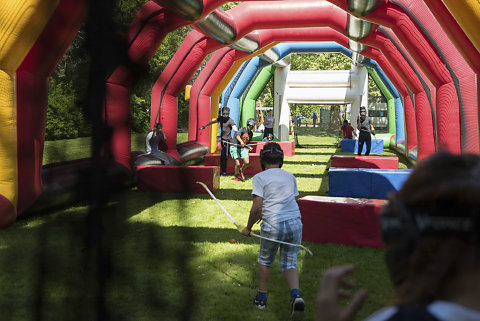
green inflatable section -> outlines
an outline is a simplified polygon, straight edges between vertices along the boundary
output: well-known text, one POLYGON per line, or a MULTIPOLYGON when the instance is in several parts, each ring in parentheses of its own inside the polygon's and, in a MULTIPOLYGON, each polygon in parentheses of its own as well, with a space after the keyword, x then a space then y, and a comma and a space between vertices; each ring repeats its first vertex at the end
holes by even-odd
POLYGON ((250 88, 246 90, 244 96, 242 96, 241 105, 241 122, 240 120, 241 126, 246 126, 246 121, 250 118, 255 118, 256 101, 262 92, 263 90, 274 74, 275 70, 275 66, 270 65, 263 68, 261 72, 258 75, 250 88))

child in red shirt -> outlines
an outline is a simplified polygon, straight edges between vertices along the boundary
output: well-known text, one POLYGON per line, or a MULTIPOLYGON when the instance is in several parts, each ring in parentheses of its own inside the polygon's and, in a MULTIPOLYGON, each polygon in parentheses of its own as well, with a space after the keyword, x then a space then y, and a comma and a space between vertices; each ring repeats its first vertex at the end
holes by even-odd
MULTIPOLYGON (((352 139, 357 136, 356 135, 355 130, 351 124, 349 124, 347 120, 344 120, 342 125, 340 129, 341 129, 342 140, 346 138, 351 139, 352 139)), ((341 141, 338 145, 338 147, 341 147, 341 141)))

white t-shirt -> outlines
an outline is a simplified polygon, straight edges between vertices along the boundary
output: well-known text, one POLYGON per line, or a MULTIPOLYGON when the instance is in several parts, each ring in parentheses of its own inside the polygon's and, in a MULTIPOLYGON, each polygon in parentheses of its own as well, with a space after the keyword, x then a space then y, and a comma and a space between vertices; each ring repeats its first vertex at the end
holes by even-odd
POLYGON ((146 153, 149 154, 153 152, 158 152, 159 150, 159 145, 161 140, 164 139, 164 134, 158 134, 155 136, 153 138, 152 144, 150 144, 150 140, 151 140, 153 135, 153 131, 152 131, 148 133, 146 139, 146 153))
MULTIPOLYGON (((428 305, 427 309, 429 313, 439 320, 444 321, 480 321, 480 311, 473 310, 452 302, 444 301, 438 300, 440 301, 435 301, 428 305)), ((376 312, 364 320, 366 321, 382 321, 387 320, 393 316, 397 311, 397 307, 391 306, 392 307, 387 307, 376 312)))
POLYGON ((263 207, 262 212, 264 221, 272 225, 289 219, 302 218, 295 197, 299 195, 297 187, 296 179, 294 175, 280 168, 271 168, 257 174, 253 177, 252 190, 252 195, 256 195, 263 198, 263 207))

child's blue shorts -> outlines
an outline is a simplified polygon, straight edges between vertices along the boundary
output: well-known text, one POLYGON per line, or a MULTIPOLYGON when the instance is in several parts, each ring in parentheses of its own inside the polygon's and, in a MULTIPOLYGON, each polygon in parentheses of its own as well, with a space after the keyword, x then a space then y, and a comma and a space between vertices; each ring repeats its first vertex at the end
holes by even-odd
MULTIPOLYGON (((274 262, 277 250, 280 246, 280 271, 283 272, 289 269, 297 269, 297 258, 300 248, 295 246, 284 245, 279 243, 261 239, 258 260, 259 265, 271 266, 274 262)), ((302 227, 301 218, 297 218, 277 223, 273 226, 266 222, 262 222, 261 227, 261 235, 269 238, 295 244, 301 244, 302 236, 302 227)))

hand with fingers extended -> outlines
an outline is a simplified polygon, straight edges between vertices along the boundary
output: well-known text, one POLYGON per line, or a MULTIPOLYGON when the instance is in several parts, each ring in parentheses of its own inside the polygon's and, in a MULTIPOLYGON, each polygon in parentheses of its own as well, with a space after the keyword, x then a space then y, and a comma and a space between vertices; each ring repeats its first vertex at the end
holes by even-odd
POLYGON ((354 288, 354 284, 345 277, 354 270, 354 265, 344 265, 342 266, 336 266, 325 271, 322 277, 320 289, 317 295, 316 302, 316 321, 347 321, 354 320, 355 316, 362 306, 368 294, 366 290, 362 289, 357 292, 353 295, 344 290, 354 288), (340 308, 339 303, 339 298, 351 298, 350 303, 344 308, 340 308))

